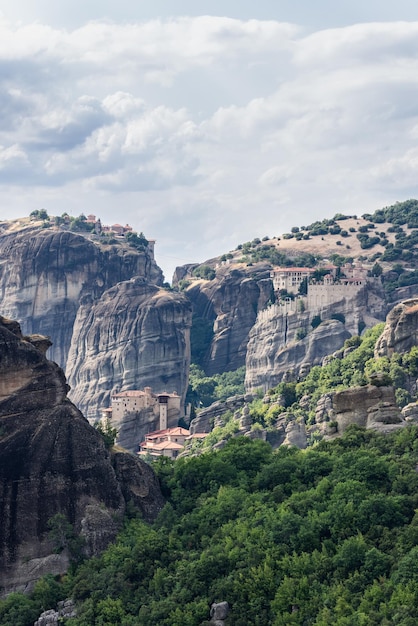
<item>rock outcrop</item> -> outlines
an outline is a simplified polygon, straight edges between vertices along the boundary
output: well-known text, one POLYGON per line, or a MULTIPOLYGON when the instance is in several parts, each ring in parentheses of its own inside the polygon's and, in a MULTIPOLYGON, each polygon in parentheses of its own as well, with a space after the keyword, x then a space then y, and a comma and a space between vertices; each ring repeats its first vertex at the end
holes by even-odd
POLYGON ((371 327, 385 318, 386 307, 380 284, 372 284, 364 287, 353 298, 345 299, 327 306, 319 311, 297 310, 296 306, 288 307, 276 304, 260 312, 254 325, 249 334, 246 362, 246 390, 251 392, 258 388, 265 390, 276 385, 283 380, 297 380, 298 377, 306 375, 313 365, 320 365, 325 357, 343 346, 345 339, 359 332, 359 327, 371 327), (311 322, 317 314, 323 321, 317 329, 312 330, 311 322), (336 320, 343 319, 344 325, 336 320))
POLYGON ((229 610, 229 603, 224 601, 219 603, 212 603, 210 611, 210 618, 211 618, 209 623, 215 626, 224 626, 226 620, 228 616, 229 610))
MULTIPOLYGON (((212 430, 217 418, 221 417, 226 411, 232 411, 234 412, 242 408, 245 408, 247 404, 251 402, 254 398, 250 393, 245 395, 232 396, 224 401, 218 401, 203 409, 199 413, 190 423, 190 430, 191 434, 200 433, 208 433, 212 430)), ((250 417, 248 424, 249 426, 253 423, 250 417)), ((247 411, 244 415, 248 415, 247 411)))
POLYGON ((213 330, 213 337, 207 351, 202 360, 202 364, 206 372, 210 376, 216 373, 235 370, 244 365, 246 356, 249 332, 256 320, 258 311, 264 308, 272 295, 272 283, 269 277, 270 265, 260 263, 250 267, 225 265, 218 268, 214 280, 195 280, 187 289, 185 293, 192 303, 194 319, 208 324, 213 330))
POLYGON ((304 322, 303 328, 307 327, 308 317, 304 314, 295 314, 287 316, 282 315, 273 320, 257 323, 251 332, 248 346, 247 365, 245 384, 247 392, 252 392, 260 388, 265 391, 283 381, 293 381, 306 374, 312 366, 321 364, 324 357, 338 350, 350 336, 343 323, 336 320, 327 320, 311 331, 303 339, 297 340, 295 336, 296 325, 300 326, 301 322, 304 322))
POLYGON ((418 298, 414 298, 403 302, 395 306, 390 312, 387 317, 386 324, 383 332, 376 344, 375 351, 375 357, 387 356, 390 357, 396 352, 401 353, 409 351, 412 347, 418 345, 418 298))
POLYGON ((62 573, 67 568, 71 551, 69 531, 83 540, 77 547, 89 556, 103 549, 114 537, 122 520, 127 500, 132 500, 141 510, 147 519, 153 519, 164 503, 157 481, 149 467, 133 457, 118 454, 112 459, 99 435, 67 397, 68 388, 63 371, 31 343, 31 338, 23 336, 18 324, 0 318, 0 487, 2 495, 0 502, 0 586, 4 592, 26 589, 34 580, 47 573, 62 573), (62 524, 64 520, 59 546, 51 536, 51 524, 62 524))
POLYGON ((390 386, 380 386, 368 385, 361 387, 357 387, 333 393, 332 398, 333 419, 337 422, 337 431, 339 435, 343 434, 347 427, 352 424, 386 433, 406 425, 399 408, 396 404, 394 392, 394 388, 390 386))
MULTIPOLYGON (((18 230, 15 223, 3 223, 0 235, 0 274, 1 314, 6 317, 19 320, 24 332, 28 334, 36 333, 54 337, 54 344, 49 352, 49 357, 65 369, 73 333, 73 327, 81 300, 87 298, 95 302, 110 286, 139 275, 151 283, 162 284, 162 273, 154 261, 152 253, 147 250, 140 252, 120 240, 116 243, 106 245, 99 236, 79 234, 54 228, 43 229, 32 224, 26 218, 18 230)), ((79 339, 74 336, 73 343, 79 339)))
POLYGON ((181 396, 183 405, 188 383, 188 372, 190 360, 190 331, 192 315, 190 303, 183 294, 162 289, 139 278, 135 278, 128 281, 122 282, 105 292, 99 300, 93 301, 89 298, 82 301, 74 326, 74 335, 78 340, 73 342, 69 355, 67 368, 69 383, 72 389, 70 397, 87 418, 98 419, 100 409, 109 406, 111 390, 125 391, 150 386, 155 393, 176 392, 181 396))

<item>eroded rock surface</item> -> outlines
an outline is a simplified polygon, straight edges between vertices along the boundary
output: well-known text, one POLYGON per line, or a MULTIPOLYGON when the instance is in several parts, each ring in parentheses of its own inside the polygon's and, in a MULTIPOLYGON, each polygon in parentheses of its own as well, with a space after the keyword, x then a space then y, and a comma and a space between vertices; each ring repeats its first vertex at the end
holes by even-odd
POLYGON ((333 416, 338 425, 338 434, 342 434, 350 424, 355 424, 367 428, 372 428, 381 432, 386 433, 390 432, 395 429, 406 425, 399 408, 396 404, 394 392, 394 388, 390 386, 380 386, 369 385, 365 386, 352 388, 334 393, 332 398, 333 410, 333 416))
POLYGON ((66 545, 62 545, 58 554, 49 534, 51 520, 59 513, 72 525, 75 534, 84 538, 82 549, 89 556, 103 549, 114 537, 121 523, 127 500, 132 499, 148 519, 152 519, 164 503, 155 477, 141 462, 133 457, 123 460, 117 454, 113 462, 100 437, 79 411, 67 398, 68 388, 63 371, 23 336, 18 325, 0 318, 0 485, 2 496, 0 503, 0 586, 5 591, 24 590, 42 575, 62 573, 68 566, 69 553, 66 545))
POLYGON ((190 360, 190 332, 192 312, 190 302, 180 293, 166 291, 139 278, 122 282, 105 292, 97 302, 84 301, 79 310, 74 328, 74 335, 78 337, 71 347, 67 368, 72 400, 88 418, 98 419, 100 409, 109 406, 111 390, 125 391, 151 386, 154 393, 176 392, 181 396, 183 405, 188 383, 188 372, 190 360))
POLYGON ((414 298, 403 302, 395 306, 388 314, 385 327, 383 332, 376 344, 375 351, 375 357, 387 356, 390 357, 396 352, 401 353, 409 351, 412 347, 418 345, 418 298, 414 298))
POLYGON ((43 229, 23 222, 21 230, 7 229, 12 225, 4 222, 0 238, 0 273, 1 315, 20 322, 24 333, 32 334, 37 333, 55 338, 48 356, 65 369, 73 331, 73 327, 81 299, 88 296, 94 302, 106 290, 117 283, 135 276, 141 276, 151 283, 162 284, 162 274, 149 251, 140 252, 122 242, 111 245, 104 245, 99 237, 84 235, 57 229, 43 229))
POLYGON ((292 316, 281 315, 277 320, 256 324, 250 334, 248 349, 245 385, 248 392, 253 392, 260 387, 265 391, 283 381, 297 380, 299 376, 306 375, 312 366, 321 364, 325 356, 332 353, 342 346, 350 334, 342 323, 336 320, 326 320, 315 329, 311 330, 305 338, 297 340, 293 331, 290 327, 296 323, 300 323, 300 316, 292 316))
POLYGON ((272 283, 269 277, 270 266, 260 263, 253 267, 236 267, 232 269, 227 265, 218 269, 215 279, 195 281, 185 292, 193 304, 193 311, 195 316, 208 323, 213 329, 213 337, 209 348, 203 359, 202 365, 209 376, 218 373, 235 370, 244 365, 246 356, 249 332, 256 320, 258 311, 264 308, 272 293, 272 283))

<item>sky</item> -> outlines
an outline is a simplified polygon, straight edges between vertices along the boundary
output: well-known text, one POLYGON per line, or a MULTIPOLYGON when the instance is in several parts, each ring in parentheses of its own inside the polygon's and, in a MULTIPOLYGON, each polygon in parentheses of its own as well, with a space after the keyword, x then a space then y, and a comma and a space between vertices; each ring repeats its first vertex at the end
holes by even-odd
POLYGON ((418 2, 410 0, 387 1, 283 0, 159 0, 149 1, 82 0, 0 0, 0 220, 26 216, 34 209, 45 208, 51 215, 93 213, 105 224, 127 223, 156 241, 155 257, 170 282, 175 265, 205 261, 256 237, 278 236, 291 229, 337 213, 362 214, 418 195, 418 2))

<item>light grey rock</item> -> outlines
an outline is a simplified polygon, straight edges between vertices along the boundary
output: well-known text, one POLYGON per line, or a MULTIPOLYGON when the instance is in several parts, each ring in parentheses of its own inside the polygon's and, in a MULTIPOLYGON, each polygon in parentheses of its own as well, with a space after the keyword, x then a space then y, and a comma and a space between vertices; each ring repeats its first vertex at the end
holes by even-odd
POLYGON ((90 238, 85 235, 54 229, 43 229, 38 226, 24 225, 18 232, 6 223, 0 237, 0 292, 2 296, 0 313, 7 318, 19 320, 24 334, 40 334, 53 337, 54 343, 49 352, 49 357, 65 369, 73 333, 73 328, 81 300, 87 296, 94 302, 106 290, 116 283, 139 275, 150 282, 162 284, 162 274, 149 251, 140 252, 122 242, 112 245, 103 245, 99 238, 90 238))
POLYGON ((190 360, 191 305, 184 295, 162 289, 137 278, 117 284, 109 290, 96 302, 87 301, 80 307, 74 327, 74 335, 78 340, 73 343, 69 354, 67 367, 72 400, 89 419, 97 419, 101 409, 110 405, 110 392, 116 388, 120 391, 152 387, 154 393, 177 392, 181 397, 183 406, 188 383, 188 371, 190 360))
POLYGON ((394 352, 401 353, 406 352, 418 344, 418 298, 414 298, 403 302, 395 306, 390 312, 387 317, 386 324, 382 334, 376 343, 375 350, 375 357, 388 356, 392 356, 394 352))
POLYGON ((249 416, 249 410, 247 403, 253 401, 253 396, 250 394, 239 396, 234 396, 228 399, 224 402, 217 401, 208 407, 200 411, 198 415, 190 422, 190 430, 191 434, 198 433, 205 433, 211 432, 216 419, 222 416, 222 414, 229 410, 234 411, 242 408, 243 412, 243 416, 249 416))
POLYGON ((372 428, 384 433, 389 432, 397 428, 404 427, 406 423, 401 414, 400 410, 396 404, 393 387, 381 387, 370 385, 362 387, 357 387, 334 393, 332 401, 335 419, 338 424, 338 434, 343 434, 347 427, 353 423, 366 428, 372 428))
POLYGON ((404 419, 408 422, 418 423, 418 403, 411 403, 402 408, 401 412, 404 419))
POLYGON ((294 420, 289 422, 286 427, 286 435, 282 445, 294 446, 304 450, 307 446, 307 436, 306 431, 305 424, 303 420, 298 421, 294 420))
POLYGON ((213 603, 211 606, 210 613, 211 623, 215 624, 219 621, 223 621, 227 619, 229 611, 229 605, 226 601, 218 603, 213 603))
MULTIPOLYGON (((306 374, 313 365, 320 365, 324 357, 342 345, 350 335, 342 323, 336 320, 329 320, 322 323, 302 340, 284 343, 284 326, 286 321, 283 316, 278 320, 275 328, 266 321, 262 321, 252 329, 248 346, 247 367, 245 383, 247 391, 254 391, 259 388, 266 390, 285 380, 296 380, 306 374)), ((290 327, 291 322, 289 315, 287 322, 290 327)), ((297 314, 293 314, 295 319, 297 314)))
POLYGON ((186 293, 192 303, 194 314, 209 323, 213 329, 213 339, 204 360, 203 365, 207 375, 211 376, 216 373, 235 370, 245 364, 249 332, 256 320, 257 312, 265 307, 272 294, 272 282, 269 276, 271 267, 265 263, 258 263, 248 267, 224 266, 216 269, 216 279, 209 281, 195 281, 187 288, 186 293))
POLYGON ((318 312, 300 312, 286 309, 277 305, 259 313, 256 321, 249 334, 246 362, 246 377, 245 382, 246 390, 253 392, 260 388, 265 391, 283 381, 288 382, 293 381, 306 374, 313 365, 322 365, 328 362, 330 358, 342 358, 344 341, 354 334, 358 334, 359 322, 364 323, 366 327, 371 327, 386 317, 386 305, 381 285, 377 282, 366 286, 354 296, 325 307, 320 312, 323 322, 312 332, 311 323, 312 319, 318 312), (331 318, 336 314, 345 316, 345 325, 331 318), (300 330, 307 332, 307 336, 299 341, 300 330))
POLYGON ((59 624, 68 619, 73 618, 77 616, 76 608, 74 603, 72 599, 68 599, 58 603, 58 610, 49 609, 49 610, 43 612, 38 619, 34 624, 34 626, 53 626, 59 624))

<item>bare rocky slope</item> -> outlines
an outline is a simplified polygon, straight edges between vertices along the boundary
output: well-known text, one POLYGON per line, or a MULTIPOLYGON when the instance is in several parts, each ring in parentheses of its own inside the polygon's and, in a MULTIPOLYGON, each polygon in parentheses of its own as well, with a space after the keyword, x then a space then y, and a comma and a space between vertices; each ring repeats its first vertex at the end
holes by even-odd
POLYGON ((385 318, 386 306, 382 291, 378 286, 370 285, 360 291, 354 298, 345 299, 323 308, 321 312, 322 323, 318 327, 313 329, 311 324, 315 315, 311 312, 289 312, 278 306, 272 307, 259 315, 249 334, 249 339, 247 348, 245 385, 248 392, 253 392, 257 389, 267 390, 282 381, 294 381, 306 374, 315 365, 320 365, 326 355, 331 354, 343 346, 345 340, 351 336, 357 334, 360 322, 366 327, 372 327, 385 318), (334 318, 342 319, 343 323, 334 318))
POLYGON ((384 331, 376 344, 375 353, 375 357, 390 356, 395 352, 400 353, 410 350, 414 346, 418 346, 418 298, 413 298, 400 303, 391 310, 388 316, 384 331))
POLYGON ((213 335, 206 351, 202 356, 201 362, 208 376, 216 373, 235 370, 245 364, 249 332, 255 323, 258 311, 263 309, 271 297, 272 291, 272 284, 269 276, 270 272, 270 265, 263 263, 247 267, 241 265, 237 267, 225 265, 218 267, 215 278, 211 280, 194 280, 185 292, 193 306, 194 323, 201 321, 209 325, 213 335))
POLYGON ((23 336, 18 324, 0 317, 0 487, 2 496, 0 502, 0 589, 5 593, 14 590, 24 590, 45 573, 59 574, 67 569, 71 552, 71 539, 68 528, 79 538, 78 549, 88 555, 98 554, 113 538, 121 524, 128 500, 140 509, 145 519, 154 520, 164 503, 157 481, 150 467, 127 453, 110 454, 105 448, 102 438, 90 425, 77 408, 67 398, 68 387, 63 371, 45 357, 44 352, 49 343, 44 337, 23 336), (63 526, 59 543, 51 539, 50 526, 58 513, 72 526, 63 526))

